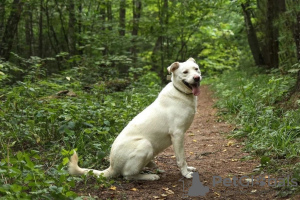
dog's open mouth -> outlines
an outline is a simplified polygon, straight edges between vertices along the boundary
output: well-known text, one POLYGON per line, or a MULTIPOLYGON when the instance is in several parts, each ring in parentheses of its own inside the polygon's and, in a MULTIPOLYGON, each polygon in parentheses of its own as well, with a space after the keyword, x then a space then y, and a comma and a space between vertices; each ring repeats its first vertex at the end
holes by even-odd
POLYGON ((197 82, 193 84, 190 84, 184 80, 183 79, 183 83, 192 90, 192 92, 194 96, 198 96, 200 93, 200 82, 197 82))

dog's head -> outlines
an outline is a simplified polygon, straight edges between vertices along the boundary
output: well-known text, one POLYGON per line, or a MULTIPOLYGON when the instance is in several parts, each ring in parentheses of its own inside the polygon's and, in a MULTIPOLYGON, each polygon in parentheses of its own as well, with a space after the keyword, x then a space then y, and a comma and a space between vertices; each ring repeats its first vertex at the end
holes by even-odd
POLYGON ((169 73, 172 73, 172 79, 171 79, 175 87, 179 90, 187 94, 191 94, 191 92, 194 96, 198 96, 200 93, 200 82, 202 79, 200 70, 198 66, 193 58, 189 58, 188 60, 182 63, 178 62, 175 62, 170 66, 168 68, 169 73))

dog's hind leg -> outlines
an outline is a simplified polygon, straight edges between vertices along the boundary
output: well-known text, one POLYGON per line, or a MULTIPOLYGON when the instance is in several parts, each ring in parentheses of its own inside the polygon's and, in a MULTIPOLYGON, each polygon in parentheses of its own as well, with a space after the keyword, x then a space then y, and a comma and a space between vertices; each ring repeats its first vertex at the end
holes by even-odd
POLYGON ((130 180, 158 180, 159 176, 155 174, 140 174, 140 173, 143 169, 153 158, 153 148, 151 144, 148 140, 139 140, 134 151, 130 153, 129 158, 126 162, 123 168, 122 173, 125 179, 130 180))

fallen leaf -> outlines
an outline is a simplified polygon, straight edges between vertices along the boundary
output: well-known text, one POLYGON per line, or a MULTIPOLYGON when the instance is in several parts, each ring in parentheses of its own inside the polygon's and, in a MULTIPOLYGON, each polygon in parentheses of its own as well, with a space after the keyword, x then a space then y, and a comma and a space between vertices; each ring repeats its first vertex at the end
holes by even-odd
POLYGON ((170 189, 169 188, 163 187, 162 189, 166 191, 170 189))
POLYGON ((212 145, 206 145, 209 146, 214 146, 212 145))
POLYGON ((225 146, 228 147, 234 145, 234 141, 228 141, 227 145, 225 146))
POLYGON ((237 162, 239 160, 237 159, 231 159, 232 162, 237 162))
POLYGON ((228 150, 224 149, 223 152, 226 152, 228 150))
POLYGON ((162 197, 167 197, 169 195, 162 193, 164 194, 161 194, 162 197))
POLYGON ((194 154, 194 152, 190 152, 190 154, 194 154))
POLYGON ((71 78, 70 77, 66 77, 66 78, 69 82, 71 78))
POLYGON ((170 195, 174 194, 175 193, 171 190, 167 190, 166 193, 170 195))
POLYGON ((220 197, 220 194, 216 192, 213 193, 218 197, 220 197))
POLYGON ((172 187, 175 188, 173 187, 177 187, 177 185, 173 185, 172 187))
POLYGON ((108 189, 113 190, 115 191, 116 189, 116 187, 114 186, 112 186, 108 189))
POLYGON ((193 140, 193 142, 197 142, 197 140, 193 140))
POLYGON ((132 188, 129 190, 134 191, 138 191, 138 189, 136 188, 132 188))
POLYGON ((190 136, 194 136, 196 134, 192 133, 190 134, 188 135, 190 136))
POLYGON ((153 198, 157 199, 161 198, 158 196, 153 196, 153 198))
POLYGON ((176 158, 176 156, 174 155, 172 156, 170 157, 172 158, 176 158))
POLYGON ((252 190, 251 193, 254 193, 258 190, 252 190))

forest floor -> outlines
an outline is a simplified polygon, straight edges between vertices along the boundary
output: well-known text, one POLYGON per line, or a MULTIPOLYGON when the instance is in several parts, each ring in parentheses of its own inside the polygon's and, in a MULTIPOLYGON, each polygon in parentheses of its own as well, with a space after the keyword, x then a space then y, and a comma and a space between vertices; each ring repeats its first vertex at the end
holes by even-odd
POLYGON ((160 174, 160 180, 156 181, 126 181, 118 178, 111 188, 100 188, 82 192, 76 191, 81 195, 96 197, 100 199, 180 199, 234 199, 300 199, 299 195, 287 198, 280 198, 277 194, 279 192, 269 185, 274 185, 274 180, 272 176, 270 177, 265 173, 252 171, 260 164, 260 159, 240 160, 250 155, 243 150, 243 143, 234 139, 228 139, 228 133, 234 129, 234 125, 229 124, 221 120, 217 115, 217 109, 213 107, 215 100, 208 86, 202 86, 200 95, 198 101, 197 113, 193 122, 186 134, 185 141, 185 151, 188 165, 197 168, 200 180, 203 185, 209 187, 209 191, 201 196, 195 197, 188 196, 188 192, 193 180, 189 179, 183 178, 176 164, 176 160, 172 146, 157 156, 155 160, 160 169, 165 170, 165 173, 160 174), (216 183, 220 179, 215 176, 222 177, 223 183, 216 183), (259 185, 263 179, 264 186, 259 185))

